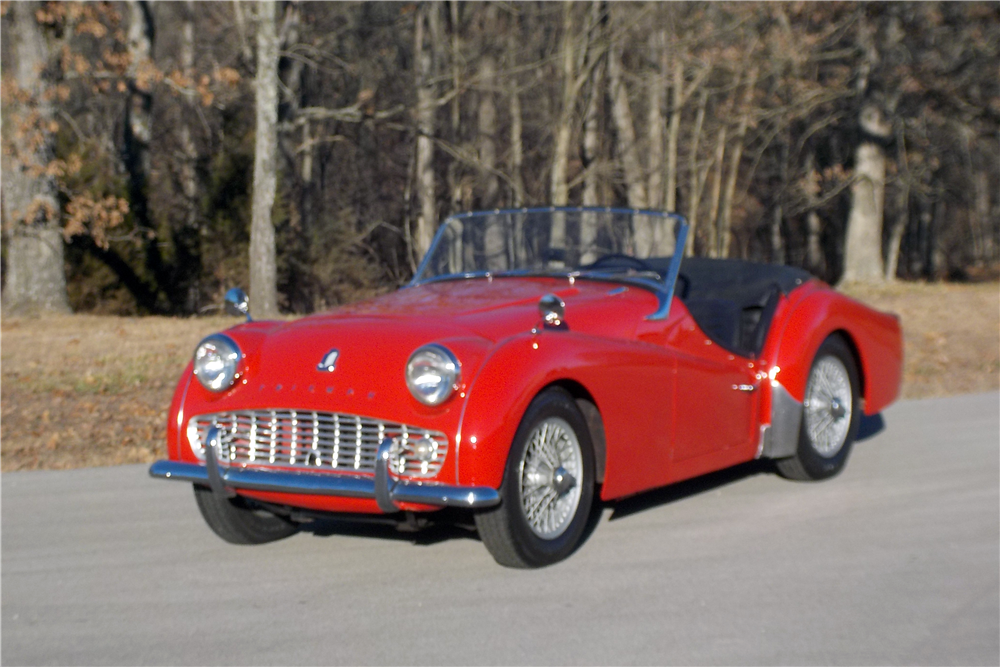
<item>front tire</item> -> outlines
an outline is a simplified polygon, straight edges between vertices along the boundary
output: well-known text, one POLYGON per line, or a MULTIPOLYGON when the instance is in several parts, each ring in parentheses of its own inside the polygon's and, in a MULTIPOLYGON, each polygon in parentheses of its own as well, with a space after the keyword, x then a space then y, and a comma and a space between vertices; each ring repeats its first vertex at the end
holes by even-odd
POLYGON ((285 538, 297 532, 297 525, 289 520, 262 509, 257 509, 244 499, 238 496, 232 499, 223 497, 206 487, 195 484, 193 488, 197 505, 208 526, 222 539, 233 544, 261 544, 285 538))
POLYGON ((794 456, 776 461, 777 469, 784 477, 796 480, 817 480, 829 478, 839 473, 845 465, 857 433, 860 421, 858 372, 852 351, 840 336, 832 335, 823 342, 814 359, 807 382, 798 447, 794 456))
POLYGON ((529 406, 518 428, 510 451, 500 492, 501 503, 490 510, 476 514, 476 525, 482 541, 496 561, 504 566, 520 568, 542 567, 562 560, 572 553, 583 536, 593 501, 594 485, 594 464, 592 443, 585 419, 569 393, 554 387, 539 394, 529 406))

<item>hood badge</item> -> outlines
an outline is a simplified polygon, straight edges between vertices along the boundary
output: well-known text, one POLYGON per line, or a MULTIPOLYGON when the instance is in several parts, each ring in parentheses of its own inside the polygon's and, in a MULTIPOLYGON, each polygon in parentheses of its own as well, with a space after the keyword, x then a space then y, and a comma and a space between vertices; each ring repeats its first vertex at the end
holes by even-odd
POLYGON ((335 349, 330 349, 324 356, 321 361, 317 366, 318 371, 332 372, 335 370, 335 366, 339 356, 339 350, 335 349))

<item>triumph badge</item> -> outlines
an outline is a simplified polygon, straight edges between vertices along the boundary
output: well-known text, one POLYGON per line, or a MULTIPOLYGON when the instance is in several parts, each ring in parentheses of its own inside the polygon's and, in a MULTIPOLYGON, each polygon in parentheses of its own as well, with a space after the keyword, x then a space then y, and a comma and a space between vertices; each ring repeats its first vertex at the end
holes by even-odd
POLYGON ((317 366, 317 370, 321 371, 332 372, 335 370, 335 366, 340 352, 336 349, 330 349, 324 356, 321 362, 317 366))

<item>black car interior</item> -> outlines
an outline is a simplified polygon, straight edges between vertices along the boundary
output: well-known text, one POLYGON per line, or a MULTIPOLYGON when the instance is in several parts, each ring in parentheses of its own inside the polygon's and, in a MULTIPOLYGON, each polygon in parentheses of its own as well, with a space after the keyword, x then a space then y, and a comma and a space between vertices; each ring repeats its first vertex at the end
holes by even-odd
MULTIPOLYGON (((803 269, 781 265, 762 264, 733 259, 685 258, 682 262, 675 291, 699 326, 711 340, 733 353, 755 359, 762 351, 773 315, 781 295, 787 295, 813 277, 803 269)), ((650 258, 643 261, 662 275, 666 275, 671 258, 650 258)))

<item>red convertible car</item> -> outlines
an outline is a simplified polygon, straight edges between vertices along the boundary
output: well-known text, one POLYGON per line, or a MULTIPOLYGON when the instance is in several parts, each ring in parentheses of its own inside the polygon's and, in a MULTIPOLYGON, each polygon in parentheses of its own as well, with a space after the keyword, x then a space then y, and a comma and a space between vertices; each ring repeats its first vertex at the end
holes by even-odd
POLYGON ((385 514, 406 518, 450 506, 470 510, 484 545, 500 564, 517 567, 539 567, 564 559, 579 545, 596 499, 617 499, 762 457, 774 460, 781 475, 813 481, 838 474, 847 460, 862 414, 875 415, 897 397, 901 378, 901 331, 898 317, 869 309, 795 267, 683 257, 687 226, 679 216, 648 211, 549 208, 462 214, 446 219, 411 283, 395 293, 290 322, 250 321, 246 296, 236 288, 227 295, 227 309, 247 315, 247 322, 202 340, 177 387, 169 413, 168 458, 151 465, 151 476, 193 483, 195 500, 210 528, 230 543, 260 543, 291 535, 302 520, 328 513, 385 514))

